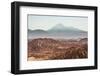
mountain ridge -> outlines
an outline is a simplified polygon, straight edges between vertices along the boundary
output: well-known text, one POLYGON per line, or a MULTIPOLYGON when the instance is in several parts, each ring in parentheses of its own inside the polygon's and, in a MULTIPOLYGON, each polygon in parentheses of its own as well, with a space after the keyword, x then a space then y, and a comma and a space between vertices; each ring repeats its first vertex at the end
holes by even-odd
POLYGON ((47 38, 51 37, 56 38, 54 37, 58 38, 63 37, 61 38, 65 37, 63 38, 68 37, 73 37, 71 36, 76 37, 77 37, 85 35, 87 36, 87 32, 73 27, 66 27, 62 24, 58 24, 56 25, 50 29, 46 30, 36 29, 37 30, 32 30, 28 29, 28 33, 29 37, 38 37, 36 38, 41 37, 49 37, 47 38))
POLYGON ((73 27, 67 27, 60 23, 58 24, 57 24, 53 27, 47 30, 38 29, 34 30, 29 29, 27 30, 32 32, 33 31, 46 31, 44 32, 51 31, 66 31, 64 30, 68 31, 66 30, 71 31, 79 31, 86 32, 88 31, 81 30, 77 28, 73 27))

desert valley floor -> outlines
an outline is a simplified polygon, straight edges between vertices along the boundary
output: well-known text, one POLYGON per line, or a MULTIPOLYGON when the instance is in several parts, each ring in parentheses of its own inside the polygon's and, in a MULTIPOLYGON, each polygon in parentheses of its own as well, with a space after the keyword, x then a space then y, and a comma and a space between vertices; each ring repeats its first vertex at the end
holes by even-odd
POLYGON ((79 59, 88 58, 88 47, 87 42, 88 44, 88 40, 87 38, 73 39, 61 39, 45 38, 38 38, 36 39, 28 40, 28 61, 33 61, 37 60, 35 61, 42 60, 50 60, 65 59, 79 59))

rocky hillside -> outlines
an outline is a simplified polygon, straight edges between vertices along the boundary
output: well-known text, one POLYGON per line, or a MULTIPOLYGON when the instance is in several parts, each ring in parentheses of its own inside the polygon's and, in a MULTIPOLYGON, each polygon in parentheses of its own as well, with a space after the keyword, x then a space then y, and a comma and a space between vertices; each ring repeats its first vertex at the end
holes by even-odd
POLYGON ((29 42, 28 45, 28 57, 30 61, 30 59, 33 60, 41 60, 56 59, 70 59, 83 58, 87 58, 88 53, 87 50, 87 46, 88 48, 87 44, 88 43, 83 43, 84 41, 85 40, 85 42, 86 42, 86 39, 84 39, 80 39, 80 41, 74 40, 57 40, 49 38, 37 38, 39 39, 34 39, 29 42))

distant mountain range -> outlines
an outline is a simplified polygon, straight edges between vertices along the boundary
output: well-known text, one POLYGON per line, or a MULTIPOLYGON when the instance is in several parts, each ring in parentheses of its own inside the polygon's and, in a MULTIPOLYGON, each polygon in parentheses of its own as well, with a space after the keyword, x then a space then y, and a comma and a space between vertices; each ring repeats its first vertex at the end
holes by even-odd
POLYGON ((73 27, 66 27, 62 24, 58 24, 56 25, 50 29, 46 31, 44 30, 39 29, 33 30, 28 29, 28 37, 29 39, 40 38, 58 38, 59 40, 59 38, 63 39, 64 37, 64 39, 75 38, 82 38, 87 37, 87 32, 73 27))
POLYGON ((83 31, 78 29, 77 28, 71 27, 66 27, 62 24, 57 24, 57 25, 50 29, 49 31, 66 31, 70 32, 77 31, 83 31))

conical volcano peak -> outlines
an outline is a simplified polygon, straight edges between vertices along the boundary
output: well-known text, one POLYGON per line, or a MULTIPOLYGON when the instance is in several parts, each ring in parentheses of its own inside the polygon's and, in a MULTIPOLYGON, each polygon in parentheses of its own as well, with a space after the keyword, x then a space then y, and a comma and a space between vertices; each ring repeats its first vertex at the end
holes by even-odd
POLYGON ((51 30, 64 30, 66 28, 63 24, 59 23, 60 24, 56 24, 53 28, 52 26, 51 30))
POLYGON ((60 23, 58 24, 57 24, 52 28, 58 28, 64 30, 64 29, 69 30, 67 29, 71 30, 69 29, 74 30, 80 30, 78 29, 70 26, 66 26, 60 23))
POLYGON ((55 25, 57 26, 65 26, 61 23, 57 24, 55 25))
POLYGON ((48 31, 54 32, 52 31, 57 32, 85 32, 77 28, 70 26, 66 26, 61 23, 60 23, 58 24, 57 24, 48 31))
POLYGON ((62 24, 60 23, 58 24, 57 24, 53 27, 60 28, 64 28, 66 27, 62 24))

